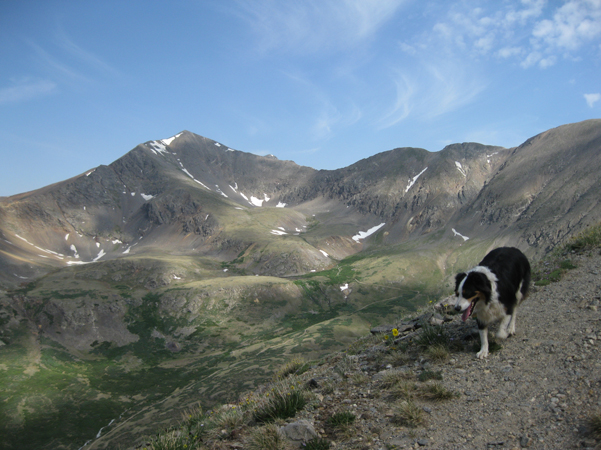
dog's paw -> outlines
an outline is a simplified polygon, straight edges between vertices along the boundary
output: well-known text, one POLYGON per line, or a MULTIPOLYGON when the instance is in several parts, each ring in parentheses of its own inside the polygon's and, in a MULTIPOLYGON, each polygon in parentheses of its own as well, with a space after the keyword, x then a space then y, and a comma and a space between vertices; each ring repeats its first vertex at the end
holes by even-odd
POLYGON ((488 349, 481 349, 476 355, 477 358, 482 359, 486 358, 488 355, 488 349))
POLYGON ((500 329, 496 334, 496 337, 500 339, 506 339, 510 333, 508 333, 508 331, 504 329, 500 329))

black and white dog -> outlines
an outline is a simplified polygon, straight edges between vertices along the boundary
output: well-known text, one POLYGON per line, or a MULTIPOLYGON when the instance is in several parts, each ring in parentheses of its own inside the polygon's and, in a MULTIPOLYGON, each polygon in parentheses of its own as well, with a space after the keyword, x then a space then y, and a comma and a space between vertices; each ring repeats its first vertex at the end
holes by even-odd
POLYGON ((516 308, 527 297, 531 276, 530 265, 525 255, 518 248, 502 247, 493 250, 475 267, 465 273, 460 273, 456 275, 455 293, 457 297, 455 311, 463 312, 461 320, 466 321, 472 314, 476 315, 481 343, 481 348, 476 356, 481 359, 486 358, 489 352, 488 341, 488 324, 501 321, 496 337, 503 339, 515 334, 516 308))

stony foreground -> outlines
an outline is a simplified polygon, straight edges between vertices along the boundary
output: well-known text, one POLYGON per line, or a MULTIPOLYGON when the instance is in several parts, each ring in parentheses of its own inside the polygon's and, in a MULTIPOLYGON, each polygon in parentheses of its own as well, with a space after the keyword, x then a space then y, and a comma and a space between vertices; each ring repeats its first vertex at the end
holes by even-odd
MULTIPOLYGON (((477 336, 471 349, 453 351, 444 363, 431 362, 426 355, 408 359, 394 358, 387 364, 380 344, 356 356, 356 363, 340 361, 337 365, 347 365, 348 372, 340 376, 335 367, 322 368, 316 379, 322 386, 335 381, 333 392, 325 395, 314 411, 306 411, 299 414, 314 424, 316 430, 334 441, 333 448, 381 449, 407 448, 442 449, 553 449, 594 448, 598 445, 587 430, 588 420, 592 414, 601 412, 601 357, 599 350, 601 335, 601 255, 575 256, 572 260, 579 267, 568 272, 560 282, 535 289, 519 311, 516 336, 501 342, 502 348, 483 360, 476 359, 473 348, 478 346, 477 336), (413 427, 397 423, 395 410, 399 401, 386 390, 385 381, 389 372, 398 371, 418 375, 425 370, 442 373, 442 386, 459 395, 449 400, 433 401, 416 398, 414 403, 426 412, 425 425, 413 427), (352 427, 344 433, 328 431, 324 418, 339 410, 351 410, 357 417, 352 427)), ((462 322, 456 315, 451 322, 443 324, 452 336, 471 337, 476 328, 475 321, 462 322)))

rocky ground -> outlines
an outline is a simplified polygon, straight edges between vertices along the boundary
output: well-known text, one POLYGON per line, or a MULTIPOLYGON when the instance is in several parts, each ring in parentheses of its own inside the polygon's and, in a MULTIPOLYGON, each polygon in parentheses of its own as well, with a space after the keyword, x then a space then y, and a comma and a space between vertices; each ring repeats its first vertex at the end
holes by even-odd
MULTIPOLYGON (((335 355, 302 375, 302 382, 312 391, 311 402, 293 418, 277 424, 283 428, 291 422, 306 428, 305 441, 316 434, 329 443, 331 449, 391 450, 404 448, 443 449, 552 449, 601 448, 601 442, 591 435, 590 417, 601 414, 601 308, 601 255, 597 249, 594 255, 575 255, 570 259, 578 268, 568 271, 560 281, 544 287, 535 287, 519 311, 515 336, 499 343, 486 360, 480 360, 475 357, 479 342, 475 321, 462 322, 459 315, 438 314, 440 330, 452 347, 447 354, 427 350, 420 339, 423 329, 415 326, 416 321, 395 325, 402 333, 396 338, 384 339, 384 333, 376 334, 353 345, 347 352, 335 355), (333 426, 330 418, 340 412, 352 413, 354 421, 346 427, 333 426)), ((250 448, 247 433, 242 432, 232 439, 218 443, 210 448, 250 448)), ((421 320, 438 320, 429 313, 421 316, 421 320)))
MULTIPOLYGON (((424 354, 408 359, 390 357, 389 347, 377 345, 356 356, 356 361, 338 381, 332 392, 323 396, 323 400, 315 410, 301 414, 314 423, 318 432, 329 435, 323 420, 335 410, 351 410, 357 417, 350 433, 329 433, 335 444, 333 448, 367 448, 383 449, 400 448, 463 449, 480 448, 511 449, 518 448, 549 449, 594 448, 598 443, 588 434, 587 425, 590 416, 601 411, 601 306, 601 254, 591 256, 575 256, 572 260, 578 267, 569 271, 560 282, 535 288, 519 311, 516 336, 500 342, 501 348, 484 360, 476 359, 474 349, 479 346, 475 321, 462 322, 458 315, 443 325, 451 337, 464 341, 463 350, 453 350, 446 361, 437 363, 424 354), (399 423, 398 404, 404 400, 390 394, 395 391, 384 387, 391 371, 401 371, 420 388, 419 374, 425 371, 441 372, 443 387, 457 394, 455 398, 437 401, 426 400, 418 394, 411 400, 426 413, 423 426, 410 427, 399 423), (383 367, 386 352, 390 361, 383 367)), ((316 382, 327 385, 328 377, 335 377, 336 370, 327 370, 316 382)))

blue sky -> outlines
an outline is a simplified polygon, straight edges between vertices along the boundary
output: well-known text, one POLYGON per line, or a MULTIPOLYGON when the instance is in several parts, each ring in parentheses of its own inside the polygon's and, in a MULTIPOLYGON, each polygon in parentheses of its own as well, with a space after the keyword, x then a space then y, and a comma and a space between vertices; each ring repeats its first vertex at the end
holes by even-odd
POLYGON ((383 151, 408 146, 437 151, 451 143, 472 141, 508 147, 519 145, 529 137, 559 125, 601 117, 601 0, 546 1, 542 0, 449 1, 445 0, 246 0, 114 1, 2 0, 0 10, 0 196, 13 195, 60 181, 102 164, 109 164, 142 142, 167 138, 185 129, 246 152, 269 154, 319 169, 336 169, 383 151))

